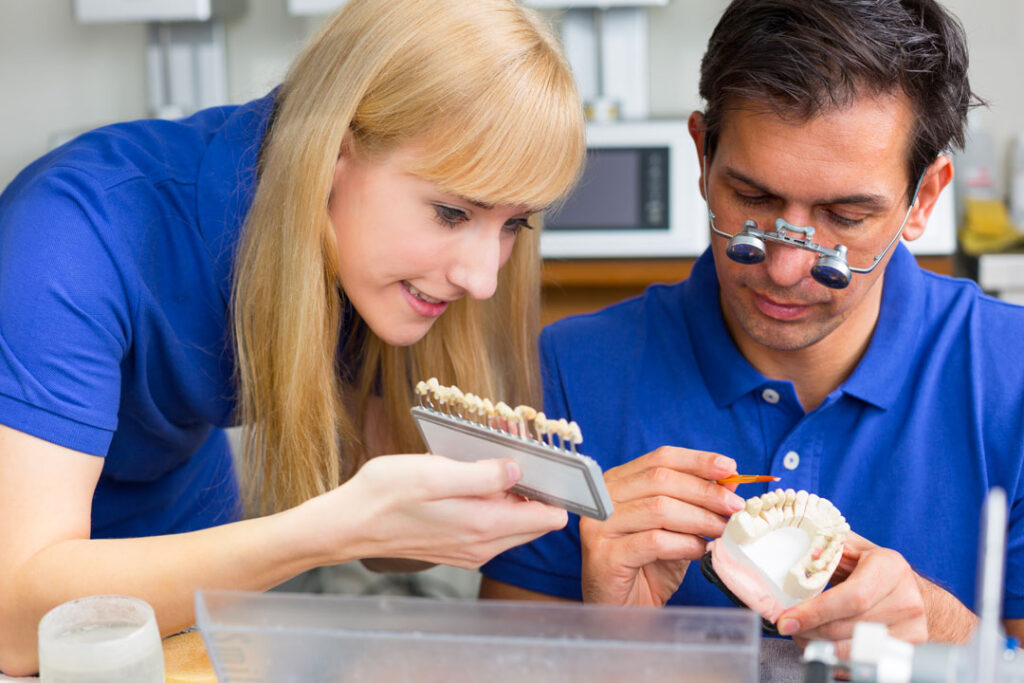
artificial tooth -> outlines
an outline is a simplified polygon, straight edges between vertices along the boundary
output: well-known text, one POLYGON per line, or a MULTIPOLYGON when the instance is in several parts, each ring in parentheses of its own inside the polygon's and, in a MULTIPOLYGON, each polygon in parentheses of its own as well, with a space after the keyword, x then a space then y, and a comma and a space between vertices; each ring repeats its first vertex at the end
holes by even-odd
POLYGON ((752 542, 766 533, 770 530, 768 523, 760 517, 752 516, 745 508, 732 516, 726 526, 725 533, 737 543, 741 545, 752 542))
POLYGON ((748 514, 754 517, 758 517, 763 509, 763 500, 759 497, 753 497, 747 500, 745 509, 748 514))
POLYGON ((798 526, 812 536, 820 531, 820 526, 818 513, 818 509, 820 498, 815 494, 809 494, 806 505, 804 515, 798 526))
POLYGON ((785 500, 783 506, 783 516, 782 525, 791 525, 794 517, 794 505, 796 496, 796 492, 792 489, 787 489, 785 492, 785 500))
POLYGON ((794 504, 794 516, 792 524, 798 527, 804 516, 808 498, 808 491, 802 490, 796 493, 794 504))
POLYGON ((778 528, 782 520, 783 514, 781 508, 774 504, 763 509, 761 516, 767 523, 770 529, 774 529, 778 528))

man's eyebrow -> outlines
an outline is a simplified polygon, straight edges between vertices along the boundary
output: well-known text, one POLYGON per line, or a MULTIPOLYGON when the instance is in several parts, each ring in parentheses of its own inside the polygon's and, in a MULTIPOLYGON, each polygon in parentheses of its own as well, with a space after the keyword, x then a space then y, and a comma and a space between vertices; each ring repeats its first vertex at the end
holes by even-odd
MULTIPOLYGON (((880 211, 889 208, 890 202, 885 196, 871 193, 859 193, 850 195, 823 198, 813 203, 817 205, 859 205, 871 210, 880 211)), ((724 170, 725 175, 753 188, 764 194, 775 197, 780 196, 777 192, 740 172, 727 166, 724 170)))

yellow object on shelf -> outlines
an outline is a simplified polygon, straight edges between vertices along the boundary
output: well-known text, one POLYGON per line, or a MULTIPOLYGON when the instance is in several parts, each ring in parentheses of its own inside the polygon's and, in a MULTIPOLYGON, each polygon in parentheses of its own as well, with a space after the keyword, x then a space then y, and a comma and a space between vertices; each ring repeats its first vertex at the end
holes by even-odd
POLYGON ((959 234, 960 243, 964 251, 970 255, 1002 251, 1024 242, 1024 235, 1017 231, 1011 220, 1006 205, 1000 200, 966 199, 964 224, 959 234))

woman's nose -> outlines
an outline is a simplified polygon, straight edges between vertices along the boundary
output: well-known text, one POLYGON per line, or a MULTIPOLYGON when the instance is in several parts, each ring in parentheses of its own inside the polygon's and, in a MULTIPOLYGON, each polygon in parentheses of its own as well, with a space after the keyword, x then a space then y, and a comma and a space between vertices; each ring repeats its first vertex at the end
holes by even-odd
POLYGON ((501 250, 500 236, 496 236, 489 231, 467 231, 464 240, 457 246, 448 270, 448 280, 474 299, 483 300, 490 298, 495 293, 497 286, 497 277, 500 266, 501 250))

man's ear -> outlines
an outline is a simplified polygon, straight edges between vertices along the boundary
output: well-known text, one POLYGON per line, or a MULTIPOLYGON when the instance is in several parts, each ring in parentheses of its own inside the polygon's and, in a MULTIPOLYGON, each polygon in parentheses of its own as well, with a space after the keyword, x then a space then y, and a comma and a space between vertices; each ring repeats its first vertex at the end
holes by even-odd
POLYGON ((698 165, 700 172, 698 177, 699 191, 702 197, 706 200, 704 189, 704 174, 706 170, 704 166, 704 158, 706 139, 706 133, 704 127, 704 116, 702 112, 698 111, 693 111, 689 117, 688 122, 688 127, 689 133, 694 142, 697 156, 698 165))
POLYGON ((952 162, 949 156, 944 154, 938 156, 934 162, 926 169, 923 175, 915 204, 910 211, 903 232, 903 239, 910 241, 920 238, 924 232, 929 218, 941 193, 952 181, 954 171, 952 162))

